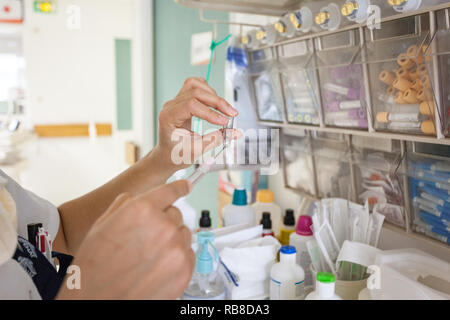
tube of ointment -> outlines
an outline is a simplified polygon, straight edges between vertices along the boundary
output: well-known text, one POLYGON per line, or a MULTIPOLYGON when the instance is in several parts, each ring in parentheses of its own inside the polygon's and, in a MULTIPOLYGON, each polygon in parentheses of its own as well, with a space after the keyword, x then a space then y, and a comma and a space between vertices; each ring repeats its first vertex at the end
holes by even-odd
POLYGON ((368 232, 367 231, 366 244, 367 244, 374 247, 378 247, 379 238, 381 233, 382 226, 385 219, 385 216, 375 211, 371 214, 371 215, 369 219, 368 232))
POLYGON ((325 83, 324 86, 325 90, 333 92, 347 97, 352 100, 354 100, 358 99, 358 90, 357 90, 353 88, 349 88, 338 85, 331 83, 325 83))
POLYGON ((361 101, 359 100, 351 100, 349 101, 344 101, 340 102, 339 107, 339 108, 343 110, 352 109, 356 109, 361 108, 361 101))

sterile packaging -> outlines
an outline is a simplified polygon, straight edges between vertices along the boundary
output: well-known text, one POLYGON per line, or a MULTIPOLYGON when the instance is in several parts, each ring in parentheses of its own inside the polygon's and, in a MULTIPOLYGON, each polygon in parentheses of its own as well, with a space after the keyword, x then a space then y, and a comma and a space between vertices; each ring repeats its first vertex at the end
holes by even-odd
POLYGON ((412 224, 415 231, 422 233, 445 243, 450 243, 450 161, 446 158, 439 159, 435 157, 430 157, 411 155, 409 163, 409 181, 411 204, 413 211, 412 224))
POLYGON ((225 281, 228 291, 230 300, 255 299, 267 299, 269 296, 269 280, 271 267, 276 261, 277 253, 281 246, 276 238, 270 237, 258 238, 250 241, 244 242, 234 247, 226 247, 220 251, 220 255, 221 259, 228 269, 235 276, 234 281, 224 272, 225 281))

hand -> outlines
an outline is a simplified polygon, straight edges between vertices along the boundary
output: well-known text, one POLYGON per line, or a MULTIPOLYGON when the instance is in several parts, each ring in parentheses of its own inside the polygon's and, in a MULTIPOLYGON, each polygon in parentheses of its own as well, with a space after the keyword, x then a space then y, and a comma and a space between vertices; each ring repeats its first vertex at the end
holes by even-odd
MULTIPOLYGON (((152 151, 151 155, 161 163, 163 162, 165 166, 173 166, 176 170, 193 164, 196 159, 209 150, 215 148, 223 143, 224 135, 223 129, 206 134, 202 136, 196 133, 191 130, 191 121, 193 116, 207 121, 212 124, 220 126, 226 126, 231 118, 228 117, 236 117, 239 113, 225 100, 217 96, 216 92, 201 78, 189 78, 185 82, 181 90, 175 98, 165 104, 159 116, 159 140, 156 148, 152 151), (180 166, 180 159, 184 159, 180 166)), ((227 135, 233 139, 237 139, 241 137, 240 131, 229 129, 227 135)))
POLYGON ((182 180, 161 187, 134 198, 126 194, 122 194, 117 198, 104 215, 97 220, 81 245, 73 264, 79 266, 81 271, 81 290, 69 290, 64 283, 58 295, 57 299, 174 299, 180 297, 191 279, 195 263, 195 256, 191 248, 191 232, 184 226, 181 214, 172 204, 177 199, 188 194, 192 186, 189 182, 182 180))

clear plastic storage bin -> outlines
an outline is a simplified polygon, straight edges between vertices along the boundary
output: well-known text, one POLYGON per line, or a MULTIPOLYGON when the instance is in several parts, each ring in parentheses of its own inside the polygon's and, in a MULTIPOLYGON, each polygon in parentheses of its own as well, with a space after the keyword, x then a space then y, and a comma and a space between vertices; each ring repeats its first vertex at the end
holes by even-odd
POLYGON ((366 29, 366 40, 364 58, 368 64, 369 75, 370 79, 374 125, 374 130, 427 135, 436 135, 436 128, 434 120, 434 113, 435 105, 432 95, 431 81, 432 76, 427 70, 425 54, 430 41, 429 24, 429 17, 427 13, 402 19, 383 23, 380 30, 373 30, 366 29))
POLYGON ((313 153, 317 175, 318 195, 319 198, 338 198, 351 199, 352 195, 352 185, 350 169, 350 156, 346 141, 339 139, 333 139, 317 137, 312 140, 313 153))
POLYGON ((431 86, 434 90, 432 100, 436 102, 436 115, 432 114, 441 125, 442 133, 448 137, 450 136, 450 54, 450 30, 448 24, 448 17, 450 13, 450 9, 447 9, 437 12, 438 30, 433 37, 431 44, 426 51, 425 55, 425 59, 429 74, 433 74, 433 68, 436 67, 437 72, 440 83, 435 83, 435 79, 431 77, 431 86))
POLYGON ((313 161, 311 153, 311 149, 310 138, 298 132, 294 133, 290 133, 283 130, 282 142, 283 144, 282 154, 284 167, 285 183, 287 187, 296 190, 303 192, 312 196, 315 196, 315 183, 313 165, 313 161))
POLYGON ((320 37, 315 39, 316 53, 313 63, 318 68, 319 72, 320 83, 325 122, 326 126, 339 127, 344 127, 364 129, 368 129, 367 113, 366 109, 367 107, 364 82, 363 69, 357 58, 360 54, 361 48, 361 40, 357 29, 320 37))
POLYGON ((313 125, 319 125, 319 99, 317 93, 317 80, 315 74, 315 70, 308 68, 312 55, 312 43, 307 40, 279 47, 279 66, 284 97, 287 121, 290 123, 297 123, 313 125))
POLYGON ((357 191, 358 200, 362 205, 367 201, 372 209, 376 207, 376 211, 386 216, 386 221, 403 228, 406 228, 406 224, 405 209, 403 193, 404 192, 402 180, 404 176, 404 171, 402 165, 402 158, 399 150, 392 152, 385 152, 366 149, 362 149, 356 156, 354 153, 354 160, 356 169, 357 191))
POLYGON ((411 200, 411 205, 413 212, 412 226, 413 230, 443 242, 450 244, 450 159, 444 157, 428 156, 414 154, 409 156, 408 169, 411 200))
POLYGON ((265 121, 283 122, 282 105, 282 98, 280 82, 276 61, 276 57, 272 48, 258 50, 249 52, 249 72, 251 81, 250 82, 254 95, 254 99, 256 106, 259 119, 265 121))

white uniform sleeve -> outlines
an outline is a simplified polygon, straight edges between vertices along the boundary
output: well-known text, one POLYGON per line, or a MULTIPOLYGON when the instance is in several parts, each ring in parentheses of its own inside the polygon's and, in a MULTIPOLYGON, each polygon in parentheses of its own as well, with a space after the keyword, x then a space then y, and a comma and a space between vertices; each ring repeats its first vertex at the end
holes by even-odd
POLYGON ((22 188, 21 186, 8 176, 0 169, 0 175, 8 180, 6 187, 7 190, 11 195, 16 203, 18 220, 18 234, 28 240, 27 225, 31 223, 42 223, 44 228, 48 231, 52 238, 55 239, 58 231, 60 222, 59 213, 56 207, 49 202, 22 188))

